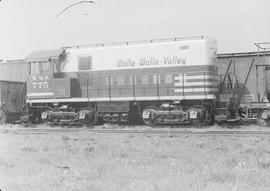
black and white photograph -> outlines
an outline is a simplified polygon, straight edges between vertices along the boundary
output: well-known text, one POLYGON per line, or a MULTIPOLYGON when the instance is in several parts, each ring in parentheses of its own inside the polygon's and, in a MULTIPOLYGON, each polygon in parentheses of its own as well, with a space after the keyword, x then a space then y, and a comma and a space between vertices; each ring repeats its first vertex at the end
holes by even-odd
POLYGON ((89 0, 0 0, 0 191, 259 191, 270 191, 270 0, 89 0))

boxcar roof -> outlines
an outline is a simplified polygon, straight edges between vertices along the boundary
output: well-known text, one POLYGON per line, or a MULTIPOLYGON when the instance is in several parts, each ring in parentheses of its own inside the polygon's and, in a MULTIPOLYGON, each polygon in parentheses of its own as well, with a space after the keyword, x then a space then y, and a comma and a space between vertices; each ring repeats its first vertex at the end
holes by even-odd
POLYGON ((244 57, 259 56, 257 55, 262 56, 270 56, 270 51, 261 51, 257 52, 249 52, 233 53, 226 53, 218 54, 218 58, 222 58, 235 57, 244 57))
POLYGON ((0 62, 0 65, 4 65, 19 64, 26 64, 28 63, 24 60, 8 60, 0 62))

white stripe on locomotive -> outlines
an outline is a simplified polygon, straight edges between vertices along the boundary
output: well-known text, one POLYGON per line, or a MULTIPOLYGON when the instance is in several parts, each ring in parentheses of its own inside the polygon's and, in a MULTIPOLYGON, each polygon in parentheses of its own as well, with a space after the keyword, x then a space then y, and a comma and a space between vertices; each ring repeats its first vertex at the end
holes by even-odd
POLYGON ((196 75, 196 73, 181 73, 178 75, 174 76, 174 86, 177 87, 182 87, 180 88, 175 88, 175 93, 190 93, 209 92, 217 92, 218 90, 217 88, 218 82, 217 82, 213 73, 201 74, 196 75), (199 87, 191 87, 193 86, 201 86, 199 87), (211 87, 205 87, 207 86, 213 86, 211 87), (195 81, 190 81, 190 80, 194 80, 195 81), (213 81, 208 81, 208 80, 212 80, 213 81))
POLYGON ((52 103, 71 102, 84 102, 103 101, 139 101, 158 100, 186 100, 209 99, 214 99, 216 98, 215 95, 211 94, 208 94, 204 95, 193 95, 173 96, 155 96, 135 97, 114 97, 108 98, 110 97, 98 98, 70 98, 50 99, 39 99, 27 100, 27 103, 52 103))
POLYGON ((184 93, 182 92, 187 93, 194 93, 205 92, 209 93, 210 92, 216 92, 219 90, 216 88, 192 88, 188 87, 190 88, 184 88, 184 91, 183 88, 177 89, 175 89, 175 93, 184 93))

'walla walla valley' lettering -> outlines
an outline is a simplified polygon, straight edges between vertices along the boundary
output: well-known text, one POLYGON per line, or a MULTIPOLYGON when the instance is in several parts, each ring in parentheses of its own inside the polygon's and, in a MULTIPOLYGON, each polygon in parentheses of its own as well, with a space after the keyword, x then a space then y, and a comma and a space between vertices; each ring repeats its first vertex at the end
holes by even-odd
POLYGON ((144 58, 140 59, 139 64, 141 66, 145 66, 158 65, 159 61, 157 59, 153 58, 149 59, 144 58))
POLYGON ((172 56, 174 57, 164 57, 160 60, 153 57, 151 58, 141 58, 137 60, 139 61, 135 61, 131 59, 121 59, 117 60, 117 67, 120 68, 133 68, 137 66, 158 66, 159 64, 168 65, 185 65, 186 63, 186 59, 184 58, 180 58, 176 56, 172 56))
POLYGON ((185 65, 186 61, 186 59, 181 59, 176 56, 171 57, 173 58, 168 57, 164 57, 164 64, 169 65, 177 65, 175 64, 180 65, 185 65))
POLYGON ((126 68, 131 67, 135 67, 135 61, 131 60, 132 59, 122 60, 123 59, 117 61, 117 67, 122 67, 126 68))

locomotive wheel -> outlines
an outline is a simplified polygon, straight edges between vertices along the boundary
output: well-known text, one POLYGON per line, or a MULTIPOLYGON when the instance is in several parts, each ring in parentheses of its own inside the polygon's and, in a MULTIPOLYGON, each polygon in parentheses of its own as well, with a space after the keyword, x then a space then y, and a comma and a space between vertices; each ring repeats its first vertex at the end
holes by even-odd
POLYGON ((6 116, 6 115, 4 111, 0 111, 0 125, 2 125, 6 124, 7 117, 6 116))
POLYGON ((189 119, 193 126, 194 125, 198 126, 202 125, 206 125, 210 123, 211 121, 211 117, 207 109, 203 106, 194 106, 189 109, 188 110, 189 119))
POLYGON ((145 108, 142 113, 142 119, 145 124, 149 126, 151 126, 155 125, 155 120, 152 113, 153 111, 157 111, 160 109, 156 106, 149 106, 145 108))
POLYGON ((257 115, 257 124, 261 126, 269 126, 270 128, 270 110, 268 109, 264 109, 260 111, 257 115))

